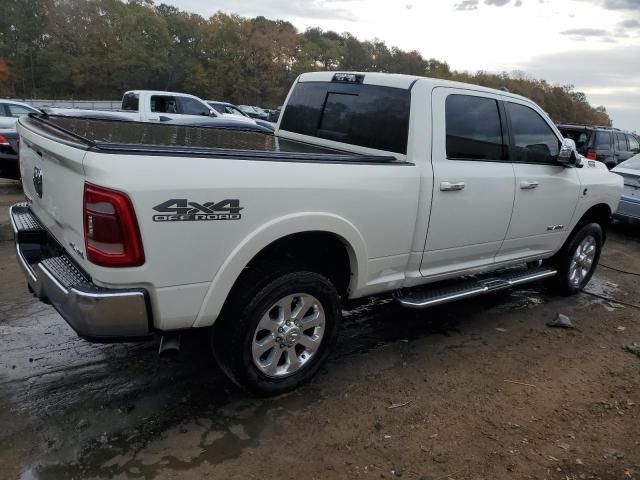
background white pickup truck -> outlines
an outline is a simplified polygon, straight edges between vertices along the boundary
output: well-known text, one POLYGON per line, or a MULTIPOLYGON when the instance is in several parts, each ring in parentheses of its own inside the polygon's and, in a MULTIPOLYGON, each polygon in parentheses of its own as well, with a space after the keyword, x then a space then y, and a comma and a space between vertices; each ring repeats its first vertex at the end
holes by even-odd
POLYGON ((607 226, 620 198, 622 179, 597 162, 576 156, 574 143, 564 140, 546 114, 527 98, 470 85, 404 75, 319 72, 301 75, 292 88, 274 135, 146 124, 35 116, 20 119, 22 175, 28 202, 11 208, 18 254, 33 292, 50 301, 81 336, 98 341, 131 340, 196 328, 211 336, 215 356, 234 382, 264 395, 287 391, 311 377, 327 356, 339 329, 341 301, 390 292, 403 306, 420 308, 546 278, 563 294, 579 291, 590 279, 599 257, 607 226))
POLYGON ((198 97, 183 93, 163 91, 132 90, 124 93, 120 110, 110 111, 57 108, 46 108, 49 114, 81 116, 85 115, 94 117, 98 115, 106 117, 111 115, 116 118, 121 119, 127 118, 133 121, 144 122, 163 122, 188 119, 201 120, 205 117, 221 118, 256 125, 254 120, 243 116, 220 113, 198 97))

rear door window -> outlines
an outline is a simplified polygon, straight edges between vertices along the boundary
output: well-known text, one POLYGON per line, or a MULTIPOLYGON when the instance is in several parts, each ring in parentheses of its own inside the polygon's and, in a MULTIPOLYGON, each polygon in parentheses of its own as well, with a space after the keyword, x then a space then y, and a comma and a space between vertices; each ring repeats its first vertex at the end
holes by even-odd
POLYGON ((622 133, 617 133, 616 136, 616 150, 619 151, 628 151, 628 148, 626 139, 626 135, 622 133))
POLYGON ((410 97, 409 90, 396 88, 354 83, 322 82, 304 82, 296 84, 284 112, 280 128, 287 131, 384 151, 406 154, 409 127, 410 97))
POLYGON ((511 129, 514 146, 513 158, 514 162, 553 164, 557 159, 560 147, 560 141, 547 122, 534 110, 527 106, 510 102, 504 102, 510 119, 511 129))
POLYGON ((448 159, 461 159, 499 161, 505 159, 505 150, 503 146, 503 132, 498 103, 496 99, 476 96, 453 94, 447 97, 445 105, 446 127, 446 150, 448 159))

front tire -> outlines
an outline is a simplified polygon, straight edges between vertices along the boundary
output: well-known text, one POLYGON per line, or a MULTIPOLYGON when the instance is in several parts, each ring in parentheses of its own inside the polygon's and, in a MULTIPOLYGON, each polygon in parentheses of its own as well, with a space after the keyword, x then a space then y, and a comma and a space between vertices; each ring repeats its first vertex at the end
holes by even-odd
POLYGON ((266 266, 257 269, 243 281, 232 299, 230 307, 214 326, 212 340, 214 355, 225 373, 238 385, 254 393, 265 396, 277 395, 292 390, 310 379, 326 360, 336 340, 341 317, 339 296, 335 288, 327 278, 317 273, 303 270, 278 272, 266 266))
POLYGON ((598 223, 590 223, 582 226, 573 234, 559 253, 551 260, 551 264, 558 270, 557 276, 552 279, 552 285, 560 294, 569 295, 579 292, 588 284, 597 266, 603 245, 603 229, 598 223))

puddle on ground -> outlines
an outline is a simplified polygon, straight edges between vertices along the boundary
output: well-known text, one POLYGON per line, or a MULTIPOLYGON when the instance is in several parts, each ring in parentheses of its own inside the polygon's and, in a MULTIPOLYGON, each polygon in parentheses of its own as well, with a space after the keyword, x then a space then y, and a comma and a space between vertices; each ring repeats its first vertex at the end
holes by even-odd
POLYGON ((605 278, 594 275, 584 290, 584 292, 612 299, 613 300, 608 300, 591 295, 581 295, 581 301, 587 304, 595 304, 602 305, 607 312, 612 312, 625 307, 615 301, 616 293, 620 294, 619 285, 605 278))

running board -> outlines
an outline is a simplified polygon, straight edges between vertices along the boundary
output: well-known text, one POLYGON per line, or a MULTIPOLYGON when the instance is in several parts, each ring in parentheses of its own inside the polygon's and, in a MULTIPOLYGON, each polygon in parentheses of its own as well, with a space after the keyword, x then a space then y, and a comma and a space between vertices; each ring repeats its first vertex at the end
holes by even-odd
POLYGON ((395 296, 396 300, 402 305, 408 308, 420 309, 506 289, 555 276, 557 272, 554 268, 538 267, 530 269, 510 272, 483 278, 467 278, 456 283, 449 283, 445 286, 428 286, 417 289, 399 291, 395 296))

